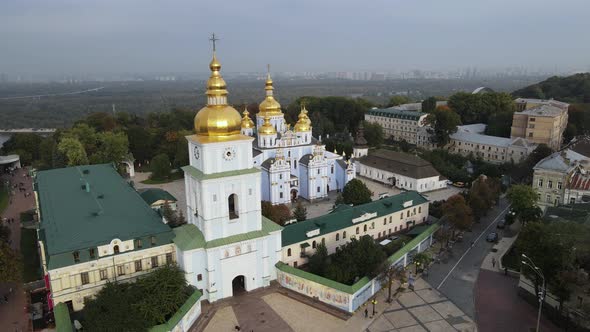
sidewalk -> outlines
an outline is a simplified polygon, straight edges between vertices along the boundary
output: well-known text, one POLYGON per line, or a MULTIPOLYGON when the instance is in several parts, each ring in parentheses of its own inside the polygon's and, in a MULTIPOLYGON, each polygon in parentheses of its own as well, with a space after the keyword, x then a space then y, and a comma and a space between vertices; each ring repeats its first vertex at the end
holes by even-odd
MULTIPOLYGON (((27 312, 26 292, 24 291, 21 283, 17 284, 13 283, 2 283, 0 286, 0 296, 8 295, 8 303, 4 303, 0 304, 0 323, 2 330, 19 331, 32 331, 32 323, 27 312), (10 293, 11 287, 13 291, 10 293)), ((1 214, 0 219, 5 218, 14 218, 15 221, 7 225, 11 230, 11 246, 15 251, 20 251, 20 239, 21 235, 20 222, 20 213, 35 207, 34 198, 34 194, 24 198, 24 192, 20 192, 17 188, 11 198, 11 202, 3 213, 1 214)), ((23 182, 27 193, 32 193, 32 178, 22 176, 28 171, 25 169, 19 169, 13 177, 4 175, 2 179, 7 179, 16 184, 23 182)), ((23 259, 28 259, 24 256, 23 259)))

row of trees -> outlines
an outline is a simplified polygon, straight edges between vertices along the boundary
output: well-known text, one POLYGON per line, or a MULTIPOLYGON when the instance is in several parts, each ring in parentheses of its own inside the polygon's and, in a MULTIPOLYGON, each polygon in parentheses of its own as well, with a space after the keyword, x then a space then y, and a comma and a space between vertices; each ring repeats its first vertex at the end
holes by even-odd
POLYGON ((22 273, 23 269, 22 258, 19 252, 12 249, 9 243, 11 233, 10 228, 0 223, 0 282, 18 282, 22 280, 22 273))
POLYGON ((490 92, 481 94, 475 94, 464 92, 459 92, 449 97, 448 102, 448 107, 459 115, 463 124, 482 123, 486 123, 488 126, 486 130, 487 135, 506 137, 510 137, 510 128, 507 124, 512 122, 512 116, 515 110, 513 100, 511 94, 490 92))

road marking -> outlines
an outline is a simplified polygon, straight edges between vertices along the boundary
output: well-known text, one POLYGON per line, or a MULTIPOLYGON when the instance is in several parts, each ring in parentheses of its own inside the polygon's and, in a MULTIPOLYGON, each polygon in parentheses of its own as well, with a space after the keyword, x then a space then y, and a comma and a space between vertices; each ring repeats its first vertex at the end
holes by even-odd
MULTIPOLYGON (((457 262, 441 282, 436 288, 437 290, 441 287, 451 274, 465 256, 473 247, 474 246, 469 246, 468 248, 463 254, 457 262)), ((497 219, 507 210, 511 207, 510 206, 509 204, 504 210, 500 212, 497 216, 480 234, 473 242, 473 245, 475 245, 479 239, 483 236, 483 234, 487 232, 490 227, 495 224, 497 219)))

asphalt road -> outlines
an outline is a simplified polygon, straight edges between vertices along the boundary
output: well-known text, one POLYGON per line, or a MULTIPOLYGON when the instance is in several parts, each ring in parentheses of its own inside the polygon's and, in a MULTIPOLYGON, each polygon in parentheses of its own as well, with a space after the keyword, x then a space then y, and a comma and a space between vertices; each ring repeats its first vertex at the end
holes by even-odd
MULTIPOLYGON (((508 209, 509 204, 505 199, 501 199, 499 205, 488 212, 487 216, 483 217, 478 223, 474 223, 472 231, 465 233, 463 241, 454 244, 452 250, 452 254, 446 262, 434 263, 429 269, 429 273, 424 279, 456 304, 459 308, 473 319, 475 319, 474 289, 482 261, 492 248, 492 243, 486 242, 486 238, 487 234, 494 231, 499 233, 500 237, 502 236, 502 231, 496 229, 495 223, 501 219, 508 209)), ((439 246, 438 242, 435 246, 439 246)))

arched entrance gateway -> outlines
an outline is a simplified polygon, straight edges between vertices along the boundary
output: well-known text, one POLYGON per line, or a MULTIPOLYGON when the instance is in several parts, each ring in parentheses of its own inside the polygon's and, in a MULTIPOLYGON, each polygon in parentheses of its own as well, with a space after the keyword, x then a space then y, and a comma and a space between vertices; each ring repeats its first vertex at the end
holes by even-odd
POLYGON ((245 277, 242 275, 240 275, 235 277, 232 281, 233 296, 236 296, 242 294, 246 292, 245 283, 245 277))
POLYGON ((292 189, 291 192, 291 201, 295 202, 298 196, 298 191, 296 189, 292 189))

